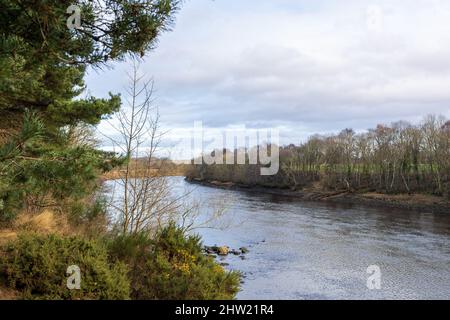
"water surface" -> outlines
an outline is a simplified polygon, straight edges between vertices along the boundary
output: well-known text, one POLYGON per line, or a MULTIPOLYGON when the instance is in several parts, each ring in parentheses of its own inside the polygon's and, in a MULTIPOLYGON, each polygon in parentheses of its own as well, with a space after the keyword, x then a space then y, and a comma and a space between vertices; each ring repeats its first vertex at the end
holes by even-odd
POLYGON ((437 214, 355 206, 334 205, 294 200, 290 198, 271 195, 219 189, 189 184, 177 176, 174 180, 177 194, 190 190, 189 201, 201 201, 203 214, 196 220, 205 221, 215 209, 226 206, 226 212, 207 228, 196 229, 207 245, 227 245, 233 248, 248 247, 250 251, 244 259, 231 255, 222 259, 228 268, 242 271, 245 278, 238 299, 450 299, 450 215, 437 214), (381 268, 381 290, 368 290, 367 285, 367 267, 375 264, 381 268))

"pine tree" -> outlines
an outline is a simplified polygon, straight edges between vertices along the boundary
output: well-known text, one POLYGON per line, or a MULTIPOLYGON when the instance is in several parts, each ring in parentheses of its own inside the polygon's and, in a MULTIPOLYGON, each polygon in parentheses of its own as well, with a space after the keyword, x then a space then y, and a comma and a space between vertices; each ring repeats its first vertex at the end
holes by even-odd
POLYGON ((99 68, 107 66, 111 61, 122 60, 131 55, 141 56, 154 47, 161 32, 169 30, 180 2, 176 0, 104 0, 100 1, 82 0, 0 0, 0 220, 13 217, 16 212, 26 207, 34 206, 38 208, 55 203, 63 203, 68 199, 80 199, 94 191, 99 173, 120 162, 114 155, 95 150, 95 146, 79 144, 72 134, 80 129, 95 125, 118 110, 121 104, 120 96, 112 93, 107 100, 93 97, 79 98, 85 91, 84 77, 86 69, 90 67, 99 68), (69 28, 66 23, 70 15, 67 10, 70 5, 77 5, 81 10, 81 28, 69 28))

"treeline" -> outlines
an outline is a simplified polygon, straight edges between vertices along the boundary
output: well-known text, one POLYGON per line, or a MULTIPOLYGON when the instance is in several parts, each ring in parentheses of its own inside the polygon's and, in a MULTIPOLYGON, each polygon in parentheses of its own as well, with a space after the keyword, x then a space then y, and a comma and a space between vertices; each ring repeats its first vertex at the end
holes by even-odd
POLYGON ((212 181, 229 181, 246 185, 257 185, 271 187, 298 189, 315 186, 325 190, 340 190, 391 193, 425 193, 450 197, 450 121, 444 117, 429 115, 420 124, 414 125, 404 121, 395 122, 390 125, 380 125, 363 133, 357 133, 351 129, 345 129, 335 135, 315 135, 299 145, 291 145, 280 147, 280 170, 275 176, 260 176, 259 165, 193 165, 188 173, 188 178, 212 181))

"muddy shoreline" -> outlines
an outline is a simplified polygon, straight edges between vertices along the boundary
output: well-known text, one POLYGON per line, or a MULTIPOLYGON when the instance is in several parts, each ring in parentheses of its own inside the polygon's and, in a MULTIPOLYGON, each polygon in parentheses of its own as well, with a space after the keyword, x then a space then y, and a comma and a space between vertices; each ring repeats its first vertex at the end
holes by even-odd
POLYGON ((418 212, 427 213, 450 214, 450 202, 440 197, 424 195, 409 195, 405 194, 401 195, 392 195, 376 193, 352 193, 345 191, 335 192, 337 191, 303 190, 293 191, 293 190, 255 186, 242 185, 229 182, 209 181, 197 179, 186 179, 185 180, 190 183, 217 188, 275 195, 288 197, 306 201, 322 202, 343 204, 369 206, 372 207, 410 210, 418 212))

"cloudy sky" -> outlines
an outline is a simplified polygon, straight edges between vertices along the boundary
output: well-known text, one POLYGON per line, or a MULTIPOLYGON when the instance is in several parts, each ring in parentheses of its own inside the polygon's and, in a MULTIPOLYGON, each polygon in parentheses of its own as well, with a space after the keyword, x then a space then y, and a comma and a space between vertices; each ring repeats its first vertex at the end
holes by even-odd
MULTIPOLYGON (((173 31, 162 36, 158 48, 147 55, 141 70, 154 78, 156 103, 159 107, 164 127, 175 129, 169 139, 176 139, 177 134, 193 126, 194 121, 203 121, 203 126, 217 129, 245 125, 249 127, 268 127, 280 129, 283 143, 298 142, 315 133, 331 133, 347 127, 361 130, 400 119, 417 122, 426 114, 434 113, 450 117, 450 0, 368 0, 187 0, 179 14, 173 31)), ((112 70, 90 71, 87 80, 89 92, 96 96, 106 96, 109 91, 122 92, 126 82, 125 71, 131 67, 129 63, 115 64, 112 70)), ((102 124, 101 130, 108 131, 108 124, 102 124)))

